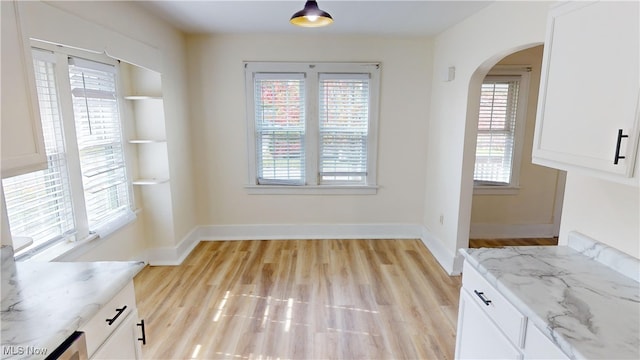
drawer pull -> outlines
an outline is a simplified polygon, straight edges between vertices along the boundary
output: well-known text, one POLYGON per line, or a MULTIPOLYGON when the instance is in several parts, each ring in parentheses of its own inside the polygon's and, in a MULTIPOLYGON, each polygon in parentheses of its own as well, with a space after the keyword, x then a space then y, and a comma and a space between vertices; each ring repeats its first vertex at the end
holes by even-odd
POLYGON ((137 340, 142 341, 142 345, 146 345, 146 336, 144 320, 142 319, 139 324, 138 322, 136 325, 140 327, 141 327, 142 337, 137 339, 137 340))
POLYGON ((117 313, 116 314, 112 319, 106 319, 106 322, 111 326, 122 313, 126 310, 127 306, 126 305, 121 308, 116 308, 117 313))
POLYGON ((476 290, 474 290, 474 293, 482 300, 485 305, 489 306, 491 304, 491 300, 486 299, 484 294, 483 292, 479 292, 476 290))
POLYGON ((623 135, 623 129, 619 129, 617 138, 616 149, 614 159, 614 163, 616 166, 619 162, 619 159, 625 159, 625 156, 621 156, 620 154, 621 142, 623 138, 628 138, 628 135, 623 135))

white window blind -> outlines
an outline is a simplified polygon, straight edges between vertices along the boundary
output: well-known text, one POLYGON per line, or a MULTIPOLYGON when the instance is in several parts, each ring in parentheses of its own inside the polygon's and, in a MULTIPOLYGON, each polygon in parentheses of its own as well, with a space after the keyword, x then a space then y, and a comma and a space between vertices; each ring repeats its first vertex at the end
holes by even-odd
POLYGON ((320 152, 319 178, 321 183, 342 183, 365 184, 367 173, 367 153, 369 118, 369 74, 330 74, 322 73, 320 77, 319 100, 320 152))
POLYGON ((116 93, 116 72, 114 66, 77 58, 69 58, 69 75, 78 147, 88 224, 90 229, 94 230, 112 220, 130 212, 130 198, 125 165, 121 126, 116 93))
POLYGON ((257 73, 254 78, 255 116, 257 175, 258 184, 272 184, 305 185, 305 81, 304 74, 289 74, 257 73))
POLYGON ((375 194, 377 190, 377 135, 380 65, 376 63, 349 63, 245 62, 245 71, 249 165, 247 190, 253 194, 375 194))
POLYGON ((7 206, 7 213, 11 230, 13 236, 24 236, 33 238, 33 245, 29 247, 30 250, 44 247, 53 242, 61 239, 66 235, 74 232, 75 228, 63 134, 62 125, 54 72, 55 62, 53 54, 41 51, 34 51, 34 62, 35 76, 46 152, 48 160, 48 169, 9 178, 3 180, 4 193, 7 206))
POLYGON ((487 76, 482 84, 479 115, 474 180, 478 185, 507 185, 511 183, 514 158, 515 139, 520 76, 487 76))
POLYGON ((68 57, 63 48, 52 48, 48 51, 33 48, 35 77, 49 169, 2 180, 11 232, 14 237, 25 236, 32 238, 34 244, 16 253, 16 259, 28 257, 60 241, 67 239, 84 239, 90 236, 103 236, 115 230, 135 217, 130 209, 129 185, 126 176, 120 120, 117 100, 116 71, 115 66, 87 60, 68 57))

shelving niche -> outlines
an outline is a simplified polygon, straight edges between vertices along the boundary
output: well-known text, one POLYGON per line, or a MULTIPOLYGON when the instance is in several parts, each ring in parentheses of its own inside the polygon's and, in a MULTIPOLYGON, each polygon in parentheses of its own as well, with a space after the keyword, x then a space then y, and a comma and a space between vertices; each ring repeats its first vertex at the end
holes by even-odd
POLYGON ((124 124, 125 135, 128 144, 129 172, 132 179, 135 206, 144 223, 145 237, 157 245, 172 243, 173 219, 171 193, 170 174, 165 123, 164 102, 162 95, 162 74, 127 63, 121 63, 121 71, 123 82, 125 119, 124 124))

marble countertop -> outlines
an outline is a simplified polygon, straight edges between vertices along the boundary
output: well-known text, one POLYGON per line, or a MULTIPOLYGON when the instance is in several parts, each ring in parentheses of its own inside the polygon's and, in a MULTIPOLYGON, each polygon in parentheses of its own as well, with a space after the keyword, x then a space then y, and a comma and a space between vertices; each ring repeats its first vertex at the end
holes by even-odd
POLYGON ((75 331, 97 313, 99 309, 112 299, 145 265, 141 262, 14 262, 12 248, 4 245, 1 250, 2 254, 2 274, 1 327, 2 359, 43 359, 75 331))
POLYGON ((569 246, 509 247, 497 249, 465 249, 461 251, 468 263, 475 268, 494 286, 524 315, 571 358, 600 359, 640 359, 640 290, 638 279, 640 272, 640 264, 638 260, 577 233, 572 233, 569 238, 569 246))

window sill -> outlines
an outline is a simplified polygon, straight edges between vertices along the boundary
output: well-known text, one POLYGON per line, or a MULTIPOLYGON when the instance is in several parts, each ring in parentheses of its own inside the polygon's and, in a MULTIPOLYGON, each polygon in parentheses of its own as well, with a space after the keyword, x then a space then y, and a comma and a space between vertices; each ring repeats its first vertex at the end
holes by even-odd
POLYGON ((473 190, 473 195, 518 195, 520 188, 517 186, 475 186, 473 190))
POLYGON ((18 261, 28 261, 47 262, 58 261, 65 256, 78 250, 82 247, 100 238, 97 234, 92 234, 85 238, 80 240, 75 240, 75 236, 72 236, 36 253, 21 259, 18 256, 18 261))
POLYGON ((334 185, 312 186, 297 186, 275 185, 248 185, 244 187, 250 195, 373 195, 377 194, 378 186, 362 185, 344 185, 340 186, 334 185))
POLYGON ((18 254, 17 261, 33 261, 42 262, 65 261, 74 261, 67 258, 72 258, 79 256, 93 248, 102 242, 107 240, 114 233, 132 223, 136 220, 136 216, 132 212, 121 217, 114 221, 112 225, 103 230, 98 233, 93 233, 82 239, 78 239, 74 236, 71 236, 66 239, 56 243, 31 255, 26 255, 22 260, 18 254))

